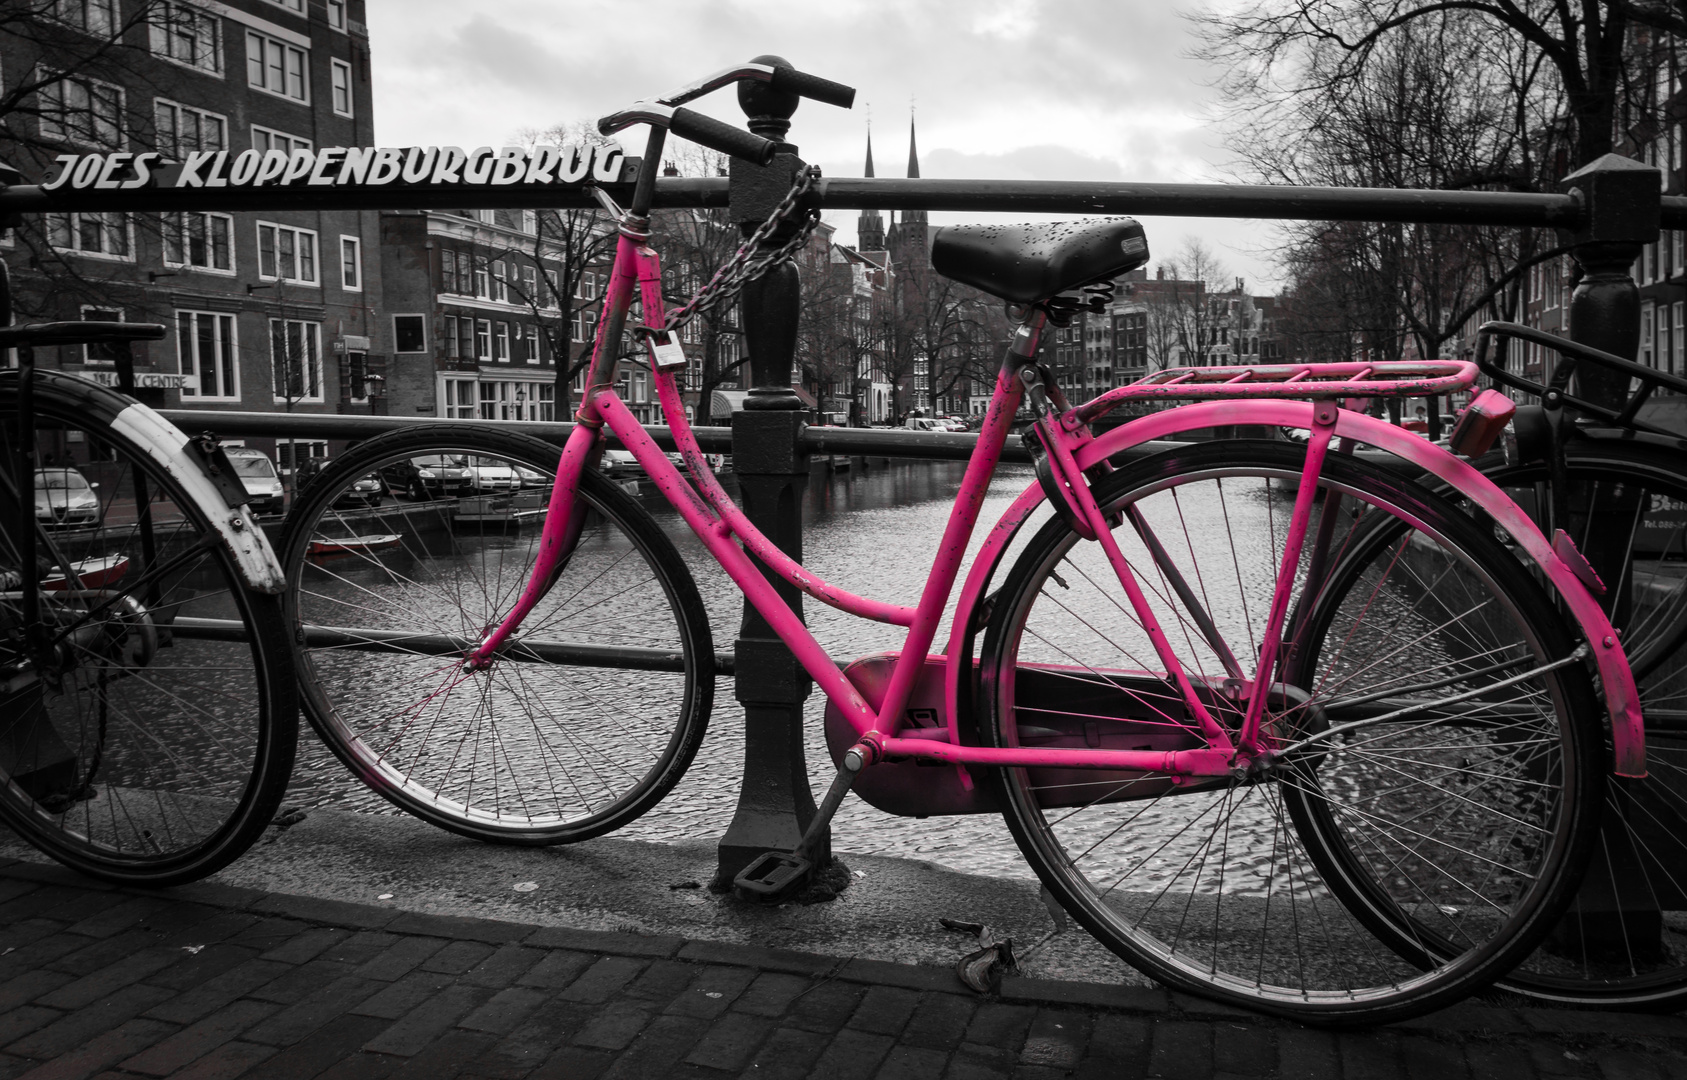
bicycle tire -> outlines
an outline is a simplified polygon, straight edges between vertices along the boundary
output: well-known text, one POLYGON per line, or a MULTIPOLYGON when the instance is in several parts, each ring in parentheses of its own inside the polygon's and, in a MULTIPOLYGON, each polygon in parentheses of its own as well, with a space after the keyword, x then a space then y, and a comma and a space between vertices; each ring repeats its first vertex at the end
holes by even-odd
POLYGON ((513 644, 483 673, 461 672, 463 651, 506 613, 528 578, 559 449, 529 436, 464 425, 431 425, 372 438, 334 461, 303 493, 288 521, 282 549, 305 715, 326 746, 364 783, 395 806, 432 824, 482 841, 534 845, 576 842, 621 828, 653 807, 682 778, 708 728, 716 671, 710 626, 693 578, 672 542, 634 498, 593 470, 583 474, 577 496, 592 511, 580 542, 513 644), (491 463, 473 466, 475 481, 491 484, 524 471, 542 476, 542 487, 405 502, 383 491, 374 507, 334 509, 358 480, 428 454, 491 463), (631 647, 645 669, 599 666, 578 657, 578 647, 631 647), (389 547, 324 553, 322 542, 362 535, 397 536, 389 547), (612 609, 592 582, 614 574, 612 609), (471 679, 479 695, 465 697, 454 689, 471 679), (425 712, 427 727, 418 730, 409 720, 425 712), (421 628, 427 641, 401 636, 421 628))
MULTIPOLYGON (((1674 1009, 1687 1002, 1687 693, 1687 472, 1677 455, 1637 442, 1582 438, 1565 446, 1566 480, 1587 499, 1588 510, 1568 525, 1578 549, 1597 559, 1587 531, 1593 520, 1629 521, 1622 562, 1630 568, 1627 578, 1607 584, 1628 594, 1631 617, 1613 615, 1633 667, 1647 721, 1647 778, 1639 780, 1611 778, 1604 803, 1605 820, 1583 886, 1588 903, 1578 900, 1549 939, 1500 983, 1503 988, 1537 998, 1586 1007, 1674 1009)), ((1489 477, 1529 511, 1545 506, 1548 469, 1544 462, 1509 467, 1495 456, 1478 463, 1489 477)))
MULTIPOLYGON (((33 515, 15 506, 0 518, 0 559, 14 575, 0 598, 0 819, 38 849, 83 873, 129 885, 164 886, 201 878, 233 861, 261 835, 281 801, 292 767, 297 728, 296 690, 280 597, 251 591, 211 523, 232 513, 224 503, 204 504, 139 444, 124 412, 144 407, 89 382, 53 372, 38 372, 33 392, 38 465, 81 444, 93 461, 38 469, 71 487, 70 473, 96 475, 91 519, 76 521, 68 493, 60 502, 45 491, 33 515), (25 646, 17 528, 36 530, 42 630, 58 640, 49 656, 25 646), (48 527, 37 523, 37 514, 57 515, 60 504, 68 514, 48 527), (84 590, 70 589, 72 565, 84 590)), ((0 417, 9 451, 16 433, 17 373, 0 373, 0 417)))
MULTIPOLYGON (((1590 680, 1577 664, 1520 683, 1547 704, 1515 718, 1538 736, 1531 776, 1476 725, 1460 736, 1450 706, 1430 698, 1416 723, 1392 723, 1358 711, 1368 703, 1334 667, 1309 683, 1300 663, 1267 710, 1273 737, 1286 740, 1357 717, 1375 723, 1285 759, 1266 776, 1178 784, 1164 774, 995 769, 1007 825, 1040 879, 1079 923, 1136 968, 1177 989, 1305 1022, 1341 1026, 1386 1023, 1442 1007, 1492 983, 1539 941, 1566 906, 1592 841, 1600 758, 1596 733, 1574 718, 1593 708, 1590 680), (1333 848, 1349 871, 1387 878, 1360 853, 1391 846, 1504 913, 1485 922, 1485 909, 1444 913, 1470 937, 1470 945, 1450 957, 1383 946, 1373 920, 1326 880, 1333 848), (1481 846, 1494 818, 1511 813, 1530 827, 1503 883, 1481 863, 1507 853, 1481 846), (1334 834, 1308 835, 1289 809, 1291 793, 1341 809, 1334 834), (1400 823, 1435 808, 1444 819, 1414 850, 1400 823), (1449 807, 1438 770, 1480 782, 1449 807)), ((1197 745, 1163 674, 1105 559, 1054 516, 1026 544, 997 597, 983 647, 983 738, 987 745, 1091 745, 1171 749, 1197 745)), ((1178 569, 1250 677, 1305 451, 1275 443, 1236 442, 1179 448, 1125 466, 1095 484, 1096 500, 1108 513, 1137 510, 1154 533, 1182 528, 1158 567, 1129 523, 1114 529, 1171 643, 1220 719, 1239 716, 1219 651, 1181 609, 1165 566, 1178 569)), ((1568 656, 1573 646, 1558 614, 1517 561, 1471 520, 1414 483, 1333 453, 1320 480, 1322 507, 1339 507, 1331 549, 1339 553, 1370 513, 1410 521, 1422 548, 1408 565, 1438 573, 1434 588, 1412 587, 1432 601, 1467 583, 1482 587, 1494 614, 1440 626, 1420 615, 1389 674, 1411 663, 1420 683, 1503 641, 1521 663, 1568 656)), ((1399 903, 1421 903, 1453 888, 1438 877, 1425 886, 1381 880, 1374 887, 1399 903)), ((1349 613, 1368 634, 1368 609, 1349 613)))

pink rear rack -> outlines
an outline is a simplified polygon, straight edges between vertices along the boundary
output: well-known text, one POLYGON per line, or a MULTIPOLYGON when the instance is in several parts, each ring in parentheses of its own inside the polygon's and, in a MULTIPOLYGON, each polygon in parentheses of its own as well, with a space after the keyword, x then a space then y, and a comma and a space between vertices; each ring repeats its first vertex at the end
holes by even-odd
POLYGON ((1191 368, 1169 368, 1110 391, 1078 407, 1073 413, 1079 422, 1088 422, 1127 401, 1147 399, 1338 398, 1439 395, 1470 388, 1479 372, 1474 362, 1436 360, 1396 362, 1222 366, 1191 368))

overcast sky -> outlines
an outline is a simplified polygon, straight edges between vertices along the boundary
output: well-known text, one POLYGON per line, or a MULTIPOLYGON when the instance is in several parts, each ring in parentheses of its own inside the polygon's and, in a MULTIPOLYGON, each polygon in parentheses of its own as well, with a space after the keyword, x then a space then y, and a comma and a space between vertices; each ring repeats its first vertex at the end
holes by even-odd
MULTIPOLYGON (((805 101, 791 131, 804 159, 835 176, 860 176, 870 120, 878 176, 905 176, 910 106, 917 117, 921 172, 925 177, 1059 179, 1195 182, 1224 180, 1225 155, 1212 118, 1211 72, 1185 56, 1193 41, 1176 0, 1101 3, 1064 0, 830 0, 826 4, 747 0, 525 0, 367 0, 374 64, 377 141, 384 145, 498 145, 522 130, 576 122, 764 52, 783 56, 795 66, 857 87, 859 94, 852 112, 805 101), (647 40, 646 55, 630 58, 618 45, 647 40)), ((1259 292, 1275 287, 1268 228, 1260 223, 1145 217, 1152 250, 1170 255, 1189 234, 1203 237, 1226 265, 1259 292)), ((743 120, 731 92, 719 92, 696 107, 741 125, 743 120)), ((856 210, 829 213, 845 243, 853 242, 856 210)), ((935 223, 963 220, 955 215, 932 214, 935 223)))

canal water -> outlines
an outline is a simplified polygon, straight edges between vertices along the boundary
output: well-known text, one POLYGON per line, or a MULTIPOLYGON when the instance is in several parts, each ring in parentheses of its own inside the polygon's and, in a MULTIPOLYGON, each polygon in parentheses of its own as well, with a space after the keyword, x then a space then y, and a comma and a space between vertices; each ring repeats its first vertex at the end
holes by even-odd
MULTIPOLYGON (((872 468, 835 472, 816 466, 804 498, 804 562, 810 569, 843 588, 878 599, 911 605, 916 602, 965 468, 965 462, 878 461, 872 468)), ((885 814, 853 796, 842 807, 833 826, 833 850, 925 859, 964 872, 1031 876, 999 816, 991 814, 920 820, 885 814)), ((709 734, 685 778, 659 806, 616 834, 623 838, 666 842, 711 840, 724 833, 736 806, 743 759, 743 722, 731 678, 720 679, 709 734)), ((742 613, 742 597, 667 503, 646 482, 639 486, 640 499, 687 558, 709 611, 717 648, 730 650, 742 613)), ((290 801, 301 806, 324 806, 374 813, 399 813, 349 775, 307 728, 302 734, 290 801)), ((905 629, 854 618, 809 599, 804 614, 818 641, 838 660, 898 649, 905 629)), ((804 711, 809 780, 818 800, 835 773, 822 736, 824 697, 813 692, 804 711)), ((1029 466, 1000 466, 969 549, 975 552, 987 527, 1034 478, 1029 466)), ((735 481, 728 472, 721 478, 736 496, 735 481)), ((936 647, 946 639, 946 623, 936 647)))

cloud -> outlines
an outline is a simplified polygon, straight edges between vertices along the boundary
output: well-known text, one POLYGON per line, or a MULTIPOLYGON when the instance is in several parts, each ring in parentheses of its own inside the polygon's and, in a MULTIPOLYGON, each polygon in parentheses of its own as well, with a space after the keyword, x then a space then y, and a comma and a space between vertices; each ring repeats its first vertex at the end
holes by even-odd
MULTIPOLYGON (((806 101, 794 117, 791 140, 831 175, 859 175, 870 116, 881 175, 902 175, 910 108, 917 116, 924 174, 929 176, 1213 182, 1224 178, 1225 152, 1208 123, 1212 72, 1187 57, 1195 39, 1174 4, 1080 0, 834 0, 827 4, 767 4, 765 0, 647 0, 637 7, 609 0, 367 0, 375 67, 377 137, 387 144, 497 145, 522 129, 543 129, 592 117, 762 52, 785 56, 796 66, 858 87, 858 106, 850 112, 806 101)), ((744 118, 730 92, 699 101, 699 110, 740 125, 744 118)), ((850 240, 855 213, 830 214, 850 240)), ((1264 230, 1254 229, 1241 242, 1264 248, 1264 230)), ((1252 227, 1223 222, 1222 233, 1238 235, 1252 227)))

